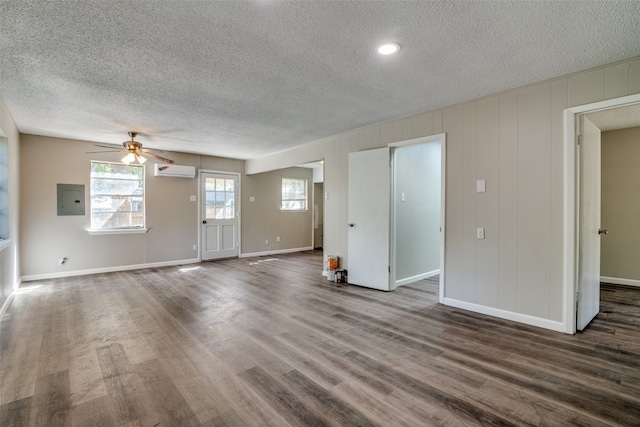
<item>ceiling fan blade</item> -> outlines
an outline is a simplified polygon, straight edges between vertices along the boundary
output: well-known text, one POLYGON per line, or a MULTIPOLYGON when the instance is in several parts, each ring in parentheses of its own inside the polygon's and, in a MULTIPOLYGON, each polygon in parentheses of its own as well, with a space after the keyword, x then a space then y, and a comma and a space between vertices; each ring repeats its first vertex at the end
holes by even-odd
MULTIPOLYGON (((94 144, 94 146, 104 148, 110 149, 114 150, 118 148, 115 146, 104 145, 98 144, 94 144)), ((122 150, 118 150, 116 151, 120 151, 122 150)))
POLYGON ((144 157, 145 156, 148 156, 154 158, 163 162, 171 164, 175 163, 173 160, 159 156, 155 154, 148 152, 143 152, 144 157))
POLYGON ((145 152, 156 152, 163 153, 164 151, 159 149, 149 148, 141 148, 140 151, 145 152))
POLYGON ((109 151, 97 151, 85 152, 86 154, 101 153, 109 153, 116 152, 120 152, 123 150, 111 150, 109 151))

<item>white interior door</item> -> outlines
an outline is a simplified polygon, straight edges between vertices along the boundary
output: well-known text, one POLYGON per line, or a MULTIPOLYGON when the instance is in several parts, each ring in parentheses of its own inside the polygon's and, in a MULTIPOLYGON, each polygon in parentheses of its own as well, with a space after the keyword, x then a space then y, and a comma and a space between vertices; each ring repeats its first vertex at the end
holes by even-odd
POLYGON ((581 132, 582 140, 579 146, 579 218, 578 237, 579 241, 578 266, 577 329, 582 331, 599 312, 600 292, 600 242, 601 196, 601 131, 594 124, 585 117, 581 117, 582 128, 581 132))
POLYGON ((234 257, 238 257, 238 226, 239 220, 238 197, 238 186, 239 180, 237 175, 201 173, 201 249, 201 260, 207 260, 234 257))
POLYGON ((389 148, 349 153, 348 166, 348 232, 348 277, 350 283, 366 287, 389 291, 390 287, 389 257, 390 235, 390 167, 389 148))

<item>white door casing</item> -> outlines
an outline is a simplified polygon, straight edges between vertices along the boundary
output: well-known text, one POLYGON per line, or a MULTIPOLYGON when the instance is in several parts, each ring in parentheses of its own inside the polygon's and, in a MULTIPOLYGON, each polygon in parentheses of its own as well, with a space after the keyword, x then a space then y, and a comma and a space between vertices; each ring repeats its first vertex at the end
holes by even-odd
POLYGON ((597 111, 627 106, 640 103, 640 93, 568 108, 564 112, 564 226, 563 257, 564 261, 563 282, 564 293, 563 302, 563 329, 566 334, 574 334, 576 330, 577 310, 576 297, 579 290, 578 280, 579 270, 578 261, 579 243, 577 235, 578 227, 579 207, 576 202, 578 201, 578 164, 576 142, 576 121, 579 115, 597 111))
POLYGON ((238 199, 239 189, 239 179, 237 175, 224 174, 201 172, 200 198, 201 220, 201 260, 208 260, 222 258, 238 257, 239 248, 238 240, 239 208, 238 199))
POLYGON ((386 147, 379 149, 350 153, 348 160, 348 222, 345 226, 348 231, 348 252, 349 282, 357 285, 386 291, 390 290, 390 205, 390 149, 386 147))
POLYGON ((581 139, 578 151, 579 191, 578 195, 579 203, 578 232, 578 286, 577 309, 577 330, 583 330, 599 312, 600 290, 600 251, 601 183, 601 132, 593 123, 583 116, 581 120, 581 139))

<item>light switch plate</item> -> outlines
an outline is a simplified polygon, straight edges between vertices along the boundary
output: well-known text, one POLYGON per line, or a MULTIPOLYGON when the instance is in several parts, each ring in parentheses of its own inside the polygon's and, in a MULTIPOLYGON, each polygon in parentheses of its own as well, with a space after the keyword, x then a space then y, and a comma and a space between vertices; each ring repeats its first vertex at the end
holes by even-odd
POLYGON ((485 237, 485 229, 483 228, 477 228, 477 239, 484 239, 485 237))
POLYGON ((478 193, 482 192, 486 192, 486 181, 484 180, 477 180, 476 185, 477 183, 477 191, 478 193))
POLYGON ((250 196, 249 199, 250 202, 255 202, 255 198, 254 196, 250 196))
POLYGON ((197 201, 197 196, 195 195, 190 195, 190 201, 193 202, 197 201))

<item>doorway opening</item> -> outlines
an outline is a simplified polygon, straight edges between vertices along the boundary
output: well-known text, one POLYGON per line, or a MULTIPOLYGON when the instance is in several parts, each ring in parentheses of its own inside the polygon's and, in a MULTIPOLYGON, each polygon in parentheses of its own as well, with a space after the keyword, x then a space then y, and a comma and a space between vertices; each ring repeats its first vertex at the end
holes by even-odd
POLYGON ((392 292, 396 287, 438 275, 439 301, 444 302, 444 290, 445 172, 446 134, 439 134, 431 136, 393 143, 387 147, 350 153, 348 161, 348 214, 347 229, 349 272, 349 282, 361 286, 392 292))
POLYGON ((640 104, 640 94, 565 109, 565 237, 564 241, 565 267, 564 290, 564 333, 574 334, 578 330, 584 329, 599 310, 600 292, 600 236, 604 234, 600 222, 600 128, 593 123, 595 113, 606 111, 615 114, 615 109, 640 104))

